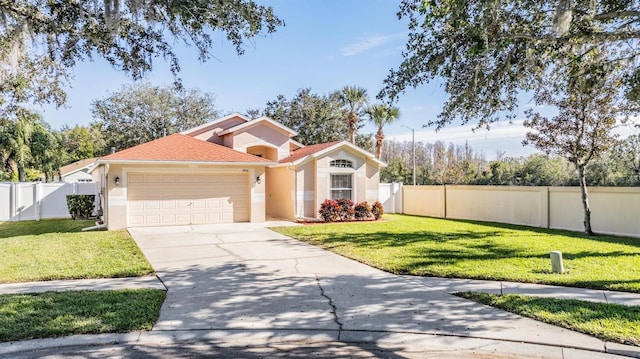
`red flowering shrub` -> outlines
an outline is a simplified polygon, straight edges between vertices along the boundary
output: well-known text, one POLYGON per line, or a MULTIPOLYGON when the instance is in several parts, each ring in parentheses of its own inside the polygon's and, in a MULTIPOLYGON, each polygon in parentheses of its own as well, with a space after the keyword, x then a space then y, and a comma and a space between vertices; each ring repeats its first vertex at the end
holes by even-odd
POLYGON ((337 202, 330 199, 326 199, 321 205, 319 212, 319 214, 323 221, 327 222, 336 221, 340 218, 339 213, 341 209, 337 202))
POLYGON ((376 201, 373 205, 371 211, 373 215, 376 220, 380 219, 384 213, 383 205, 378 201, 376 201))
POLYGON ((354 202, 348 199, 339 199, 335 201, 340 208, 340 211, 338 212, 339 218, 339 220, 344 221, 348 221, 352 219, 354 215, 354 211, 353 206, 354 206, 354 202))
POLYGON ((356 220, 363 220, 368 219, 372 216, 371 207, 366 201, 356 204, 354 208, 354 216, 356 220))

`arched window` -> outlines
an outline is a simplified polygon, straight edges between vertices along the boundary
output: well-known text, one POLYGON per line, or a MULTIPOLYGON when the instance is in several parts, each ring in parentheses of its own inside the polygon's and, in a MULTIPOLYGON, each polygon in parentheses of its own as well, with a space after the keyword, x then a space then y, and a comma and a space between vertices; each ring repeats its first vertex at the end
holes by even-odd
POLYGON ((353 168, 353 162, 348 160, 340 159, 336 160, 332 160, 330 163, 330 167, 337 168, 353 168))

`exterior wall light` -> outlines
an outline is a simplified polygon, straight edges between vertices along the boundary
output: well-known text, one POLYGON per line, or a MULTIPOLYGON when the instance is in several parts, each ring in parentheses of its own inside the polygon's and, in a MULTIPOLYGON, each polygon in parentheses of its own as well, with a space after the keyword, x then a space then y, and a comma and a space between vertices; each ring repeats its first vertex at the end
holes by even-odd
POLYGON ((261 177, 259 176, 256 177, 256 182, 257 184, 261 184, 261 177))
POLYGON ((116 176, 115 179, 115 185, 118 186, 120 185, 120 180, 119 176, 116 176))

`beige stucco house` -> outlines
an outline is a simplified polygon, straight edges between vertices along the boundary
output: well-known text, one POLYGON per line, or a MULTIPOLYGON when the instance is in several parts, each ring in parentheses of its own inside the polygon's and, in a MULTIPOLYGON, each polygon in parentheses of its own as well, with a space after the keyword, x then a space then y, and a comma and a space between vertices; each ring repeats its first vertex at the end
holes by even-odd
POLYGON ((92 172, 94 181, 99 183, 100 193, 99 205, 103 212, 103 219, 110 230, 129 227, 238 222, 262 222, 268 218, 294 220, 301 218, 317 218, 320 204, 327 198, 348 198, 356 202, 374 202, 378 200, 379 171, 384 164, 375 158, 372 154, 344 141, 305 146, 294 140, 295 131, 266 117, 251 119, 239 114, 233 114, 189 130, 117 152, 99 159, 92 172))

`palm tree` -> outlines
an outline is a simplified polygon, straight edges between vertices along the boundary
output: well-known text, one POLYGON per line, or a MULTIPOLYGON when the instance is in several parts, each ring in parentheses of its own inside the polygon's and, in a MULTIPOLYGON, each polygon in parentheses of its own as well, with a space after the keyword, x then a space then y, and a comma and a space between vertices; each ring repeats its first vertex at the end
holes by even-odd
POLYGON ((14 120, 4 119, 2 123, 2 130, 0 134, 0 138, 3 144, 2 149, 4 160, 7 167, 13 167, 17 168, 19 182, 24 182, 27 165, 31 156, 29 144, 34 130, 34 123, 39 119, 39 115, 25 110, 26 111, 19 111, 18 118, 14 120))
POLYGON ((378 128, 377 132, 375 136, 376 142, 376 149, 375 154, 376 158, 380 159, 384 142, 384 136, 383 129, 384 125, 390 124, 395 121, 399 118, 399 110, 397 107, 389 106, 382 104, 375 104, 377 105, 370 106, 367 110, 367 114, 369 115, 370 119, 378 128))
POLYGON ((355 143, 355 136, 358 126, 358 118, 357 113, 368 101, 368 96, 365 88, 354 86, 345 86, 340 93, 340 99, 348 108, 349 114, 347 118, 349 133, 349 140, 351 143, 355 143))

